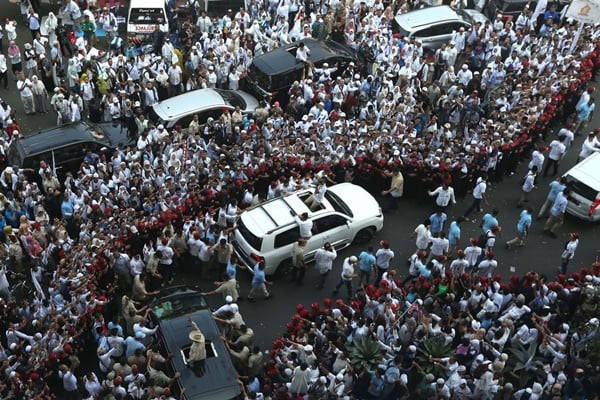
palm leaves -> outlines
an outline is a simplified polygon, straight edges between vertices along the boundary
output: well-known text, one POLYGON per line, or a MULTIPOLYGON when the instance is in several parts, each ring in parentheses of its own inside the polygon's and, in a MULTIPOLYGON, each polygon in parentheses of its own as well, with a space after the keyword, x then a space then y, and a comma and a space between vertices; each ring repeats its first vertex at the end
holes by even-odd
POLYGON ((431 373, 435 376, 442 376, 445 374, 445 370, 433 362, 434 359, 449 357, 454 354, 454 352, 450 344, 446 343, 445 337, 432 337, 424 340, 420 343, 417 349, 418 353, 417 357, 418 363, 426 373, 431 373))
POLYGON ((513 357, 509 358, 509 366, 507 369, 512 377, 518 380, 520 387, 524 387, 533 381, 542 382, 546 380, 546 375, 543 370, 545 358, 537 355, 538 346, 533 344, 526 348, 520 345, 516 348, 509 348, 507 349, 513 357))
POLYGON ((357 369, 368 369, 370 370, 375 369, 382 359, 383 355, 383 351, 378 342, 370 337, 368 336, 361 336, 359 337, 354 337, 351 345, 347 346, 349 353, 349 360, 353 367, 357 369))

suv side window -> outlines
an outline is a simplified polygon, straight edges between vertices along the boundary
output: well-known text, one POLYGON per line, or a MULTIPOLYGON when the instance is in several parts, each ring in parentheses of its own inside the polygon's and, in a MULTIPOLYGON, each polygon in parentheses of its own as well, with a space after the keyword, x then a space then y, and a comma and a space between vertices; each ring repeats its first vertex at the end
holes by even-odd
POLYGON ((275 238, 274 243, 274 248, 279 248, 293 243, 297 241, 300 237, 299 233, 299 229, 297 225, 295 225, 287 230, 278 234, 275 238))
POLYGON ((329 215, 318 219, 314 221, 314 224, 318 233, 323 233, 329 230, 336 228, 345 224, 347 220, 343 217, 338 215, 329 215))

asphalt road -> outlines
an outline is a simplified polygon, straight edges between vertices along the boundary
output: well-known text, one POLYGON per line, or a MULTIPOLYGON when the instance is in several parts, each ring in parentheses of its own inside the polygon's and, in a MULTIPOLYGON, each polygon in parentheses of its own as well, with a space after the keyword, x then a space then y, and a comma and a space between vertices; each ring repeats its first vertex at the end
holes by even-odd
MULTIPOLYGON (((581 239, 574 259, 570 265, 570 270, 592 264, 599 255, 600 225, 584 222, 568 215, 557 239, 552 239, 542 233, 543 221, 534 221, 526 247, 504 250, 504 241, 516 235, 516 224, 520 210, 516 205, 520 192, 519 180, 526 172, 527 162, 523 162, 513 177, 506 179, 500 184, 488 187, 489 206, 484 207, 486 212, 495 207, 500 209, 499 221, 503 228, 502 236, 495 247, 496 258, 499 263, 498 271, 506 278, 513 274, 510 270, 513 266, 518 275, 532 270, 553 278, 560 263, 560 255, 569 232, 580 231, 581 239)), ((273 339, 284 331, 284 326, 294 313, 297 304, 309 305, 332 295, 331 291, 338 279, 343 258, 353 254, 357 255, 364 247, 351 246, 338 254, 334 269, 330 275, 328 285, 324 290, 318 291, 314 287, 317 277, 312 267, 307 274, 304 287, 299 287, 279 279, 269 288, 274 296, 272 300, 259 300, 255 303, 240 302, 240 309, 247 325, 255 330, 257 344, 265 349, 270 347, 273 339)), ((371 242, 375 248, 381 239, 388 239, 395 254, 393 265, 402 276, 407 273, 406 260, 415 249, 414 241, 409 238, 414 229, 425 217, 429 216, 434 205, 434 198, 430 203, 402 200, 400 209, 385 216, 384 228, 371 242)), ((55 124, 55 115, 49 114, 25 118, 14 82, 7 91, 0 87, 0 97, 17 110, 18 120, 24 134, 30 134, 55 124)), ((575 162, 584 137, 576 137, 574 144, 560 165, 559 173, 566 172, 575 162)), ((529 204, 537 210, 545 199, 550 178, 540 178, 539 188, 531 194, 529 204)), ((199 284, 203 290, 212 290, 212 282, 202 282, 196 273, 189 271, 177 275, 178 284, 199 284)), ((470 204, 471 199, 468 195, 448 212, 448 222, 461 215, 470 204)), ((462 227, 463 242, 469 237, 479 237, 480 231, 478 223, 465 222, 462 227)), ((4 8, 5 15, 20 21, 18 5, 7 3, 4 8)), ((18 43, 22 46, 30 37, 29 31, 21 23, 18 28, 18 43)), ((249 274, 240 273, 241 293, 245 298, 249 290, 249 274)), ((598 112, 588 129, 600 126, 598 112)), ((218 304, 221 298, 211 297, 211 304, 218 304)), ((45 11, 49 11, 48 5, 44 5, 45 11)))

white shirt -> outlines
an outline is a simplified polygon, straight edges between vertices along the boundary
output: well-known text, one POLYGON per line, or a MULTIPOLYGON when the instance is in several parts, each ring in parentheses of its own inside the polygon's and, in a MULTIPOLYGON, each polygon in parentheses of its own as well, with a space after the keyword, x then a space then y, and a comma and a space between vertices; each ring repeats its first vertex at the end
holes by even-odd
POLYGON ((563 143, 558 141, 559 140, 553 140, 550 144, 550 151, 548 157, 553 160, 560 160, 562 156, 565 152, 566 151, 566 147, 563 143))
POLYGON ((354 266, 353 264, 349 262, 349 257, 345 259, 343 263, 341 275, 341 279, 345 281, 350 281, 353 279, 354 271, 354 266))
POLYGON ((473 191, 473 197, 476 199, 481 199, 483 198, 483 194, 486 192, 487 184, 484 180, 478 180, 478 182, 474 188, 473 191))
POLYGON ((299 233, 301 238, 308 238, 312 237, 312 232, 313 222, 309 219, 308 218, 305 222, 297 216, 295 216, 295 220, 297 224, 299 227, 299 233))
POLYGON ((441 185, 440 187, 436 188, 433 192, 431 192, 430 196, 436 196, 437 194, 436 203, 438 206, 445 207, 452 201, 454 205, 456 202, 454 194, 454 189, 449 186, 445 191, 441 185))

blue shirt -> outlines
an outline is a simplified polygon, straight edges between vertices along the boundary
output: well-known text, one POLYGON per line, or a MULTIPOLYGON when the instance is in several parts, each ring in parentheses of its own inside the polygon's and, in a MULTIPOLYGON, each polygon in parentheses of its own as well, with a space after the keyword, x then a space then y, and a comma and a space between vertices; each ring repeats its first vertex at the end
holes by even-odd
POLYGON ((498 226, 498 221, 496 217, 495 217, 491 214, 488 213, 484 215, 482 225, 482 229, 484 233, 490 230, 492 230, 493 227, 498 226))
POLYGON ((558 193, 562 192, 566 186, 555 180, 556 181, 552 181, 549 185, 550 189, 547 199, 553 202, 554 202, 556 198, 558 193))
POLYGON ((444 213, 439 214, 435 213, 431 215, 429 219, 431 223, 430 230, 432 234, 435 234, 440 232, 443 230, 444 224, 447 219, 447 215, 444 213))
POLYGON ((259 268, 260 263, 258 263, 254 266, 253 271, 254 273, 253 278, 251 282, 251 286, 254 288, 258 288, 259 287, 266 282, 266 276, 264 271, 259 268))
POLYGON ((226 268, 226 273, 229 278, 236 279, 237 270, 237 266, 229 261, 228 262, 226 268))
POLYGON ((527 210, 523 210, 520 214, 520 218, 518 222, 517 227, 519 233, 525 233, 525 232, 527 228, 528 230, 531 225, 532 220, 532 216, 527 210))
POLYGON ((450 225, 448 236, 449 243, 452 245, 456 245, 459 239, 460 239, 461 231, 459 224, 455 221, 453 221, 450 225))
POLYGON ((374 255, 366 251, 362 251, 359 255, 359 268, 361 271, 370 272, 374 270, 374 266, 376 261, 376 259, 374 255))
POLYGON ((140 349, 143 351, 147 350, 146 349, 145 345, 135 338, 131 336, 130 336, 125 339, 126 350, 125 354, 127 358, 132 356, 134 355, 136 350, 140 349))
POLYGON ((560 192, 557 196, 555 201, 551 209, 551 214, 556 217, 565 212, 568 201, 566 196, 565 196, 563 192, 560 192))
POLYGON ((63 217, 64 218, 68 219, 72 217, 74 212, 74 208, 72 203, 68 200, 64 200, 61 204, 61 213, 63 217))
POLYGON ((371 380, 368 389, 368 393, 376 397, 380 397, 383 391, 384 386, 384 382, 383 377, 378 376, 375 371, 371 371, 371 380))

